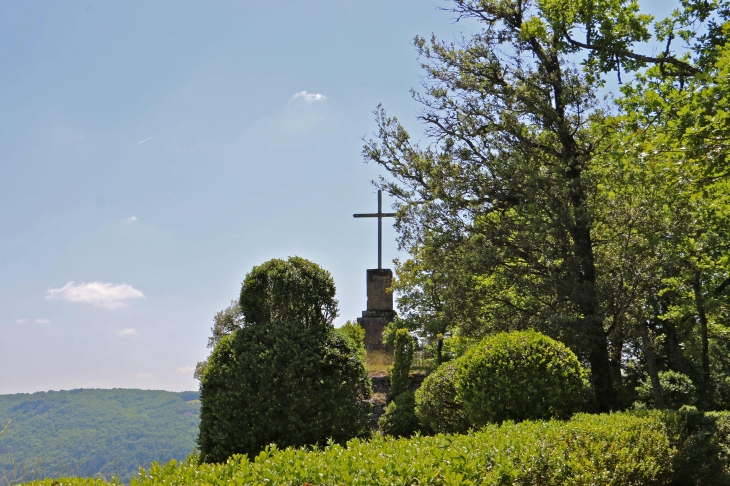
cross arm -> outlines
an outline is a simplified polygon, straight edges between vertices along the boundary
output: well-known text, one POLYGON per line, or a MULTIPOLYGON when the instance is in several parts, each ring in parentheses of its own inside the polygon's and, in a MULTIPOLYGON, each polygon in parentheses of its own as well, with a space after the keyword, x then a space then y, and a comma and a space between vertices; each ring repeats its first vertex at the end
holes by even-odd
POLYGON ((353 214, 354 219, 355 218, 376 217, 395 217, 397 213, 363 213, 359 214, 353 214))

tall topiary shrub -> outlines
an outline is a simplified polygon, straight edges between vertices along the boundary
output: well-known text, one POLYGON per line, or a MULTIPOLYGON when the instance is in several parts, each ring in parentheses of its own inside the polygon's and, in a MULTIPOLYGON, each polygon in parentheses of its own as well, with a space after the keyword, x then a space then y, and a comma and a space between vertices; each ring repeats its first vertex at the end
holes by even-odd
POLYGON ((408 378, 414 355, 415 341, 413 337, 407 329, 402 328, 395 331, 394 344, 394 362, 390 370, 391 397, 395 397, 408 390, 408 378))
POLYGON ((246 276, 242 286, 239 302, 241 311, 247 324, 264 324, 275 321, 280 322, 298 321, 310 325, 331 325, 338 312, 337 302, 335 298, 335 285, 330 274, 315 263, 299 257, 291 257, 287 260, 273 259, 253 268, 246 276))
POLYGON ((198 440, 201 462, 222 462, 233 454, 246 454, 251 458, 271 443, 280 447, 325 444, 330 438, 338 443, 368 435, 370 383, 355 344, 333 328, 332 322, 337 312, 334 284, 329 274, 316 265, 300 258, 291 258, 287 261, 273 260, 255 268, 243 283, 240 303, 244 318, 241 328, 221 338, 210 357, 201 379, 200 431, 198 440))
POLYGON ((463 403, 466 416, 474 426, 481 427, 489 423, 510 420, 519 421, 529 419, 566 418, 580 406, 584 372, 575 354, 561 343, 534 331, 502 333, 488 337, 473 347, 460 359, 456 375, 457 396, 463 403))
POLYGON ((454 360, 443 364, 427 377, 415 394, 416 413, 421 423, 425 427, 436 433, 466 433, 471 425, 465 413, 462 402, 457 396, 456 385, 456 372, 460 360, 454 360))

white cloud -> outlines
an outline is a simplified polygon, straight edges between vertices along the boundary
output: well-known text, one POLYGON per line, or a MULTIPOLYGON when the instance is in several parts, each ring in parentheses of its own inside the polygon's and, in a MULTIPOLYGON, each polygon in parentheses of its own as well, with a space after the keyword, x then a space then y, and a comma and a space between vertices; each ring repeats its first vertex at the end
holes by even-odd
POLYGON ((302 98, 305 101, 309 103, 328 100, 329 98, 321 94, 308 93, 307 91, 300 91, 302 92, 295 93, 292 97, 292 99, 302 98))
POLYGON ((185 367, 182 367, 178 368, 177 372, 180 373, 187 373, 191 372, 195 370, 195 367, 193 366, 189 366, 185 367))
POLYGON ((138 220, 139 219, 135 217, 137 216, 133 216, 129 218, 127 218, 127 221, 132 222, 134 222, 138 220))
POLYGON ((60 288, 52 289, 48 289, 46 293, 46 299, 64 300, 66 301, 87 303, 99 307, 114 309, 125 306, 127 300, 134 299, 145 298, 144 294, 130 285, 126 284, 114 284, 95 281, 95 282, 77 284, 72 281, 60 288))
POLYGON ((38 324, 51 324, 51 321, 47 319, 38 318, 33 321, 38 324))
POLYGON ((16 324, 21 324, 25 323, 29 321, 29 319, 23 318, 15 320, 16 324))
POLYGON ((116 334, 120 336, 134 336, 140 334, 133 328, 128 328, 123 330, 117 331, 115 331, 116 334))
POLYGON ((153 375, 149 373, 139 373, 135 375, 135 376, 139 378, 143 378, 147 379, 148 378, 152 378, 153 375))

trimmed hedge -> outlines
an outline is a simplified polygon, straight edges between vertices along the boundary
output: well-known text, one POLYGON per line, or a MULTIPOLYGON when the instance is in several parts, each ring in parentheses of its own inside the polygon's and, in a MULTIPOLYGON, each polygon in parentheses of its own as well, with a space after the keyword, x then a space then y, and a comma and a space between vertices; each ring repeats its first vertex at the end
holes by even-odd
POLYGON ((572 484, 576 485, 625 484, 664 484, 669 480, 673 453, 663 424, 656 414, 641 417, 624 414, 608 415, 579 415, 568 421, 506 423, 500 426, 492 425, 476 433, 405 439, 378 437, 368 441, 352 440, 346 447, 331 445, 320 451, 288 448, 284 450, 266 449, 251 462, 243 456, 234 456, 225 463, 197 466, 193 461, 183 464, 154 465, 138 480, 133 480, 131 484, 140 486, 165 483, 169 485, 198 484, 298 484, 465 484, 476 483, 485 485, 520 484, 572 484))
POLYGON ((499 423, 506 420, 537 420, 553 418, 567 418, 580 407, 582 401, 583 379, 585 373, 574 353, 563 344, 538 332, 532 331, 501 333, 486 338, 472 348, 457 361, 456 384, 457 396, 463 404, 466 415, 471 423, 478 428, 489 423, 499 423))
MULTIPOLYGON (((304 449, 266 450, 250 461, 243 456, 235 456, 222 464, 198 464, 195 455, 182 463, 172 461, 163 466, 155 464, 130 484, 140 486, 159 484, 176 485, 199 484, 429 484, 434 485, 459 484, 504 485, 510 484, 631 485, 651 484, 657 486, 730 485, 730 412, 643 411, 605 415, 578 414, 568 421, 505 423, 464 435, 443 435, 405 439, 378 437, 370 441, 352 440, 346 447, 331 445, 322 450, 308 451, 304 449)), ((109 483, 95 479, 76 478, 38 481, 27 484, 49 486, 95 486, 109 483)))
POLYGON ((416 414, 423 425, 436 433, 466 433, 471 425, 463 409, 463 405, 457 397, 455 385, 458 361, 451 361, 441 365, 425 379, 415 395, 416 405, 416 414))
POLYGON ((366 401, 370 396, 370 381, 352 343, 333 328, 307 325, 301 322, 275 322, 245 327, 221 339, 209 359, 209 364, 201 381, 200 431, 198 441, 201 459, 207 462, 222 462, 233 454, 246 454, 253 458, 269 444, 298 447, 317 444, 324 445, 329 439, 342 444, 354 437, 370 436, 369 420, 370 404, 366 401))

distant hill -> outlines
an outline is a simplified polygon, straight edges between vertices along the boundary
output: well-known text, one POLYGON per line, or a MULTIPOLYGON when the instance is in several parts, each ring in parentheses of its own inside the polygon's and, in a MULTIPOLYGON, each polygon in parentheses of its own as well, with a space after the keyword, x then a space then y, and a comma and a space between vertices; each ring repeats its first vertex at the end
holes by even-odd
POLYGON ((185 458, 193 449, 198 431, 199 411, 198 392, 175 392, 123 389, 80 389, 68 391, 54 391, 29 394, 0 395, 0 431, 9 420, 13 420, 5 433, 0 439, 0 486, 11 484, 16 480, 70 475, 87 476, 101 475, 108 478, 118 472, 120 479, 126 482, 137 473, 140 466, 146 466, 153 461, 185 458))

